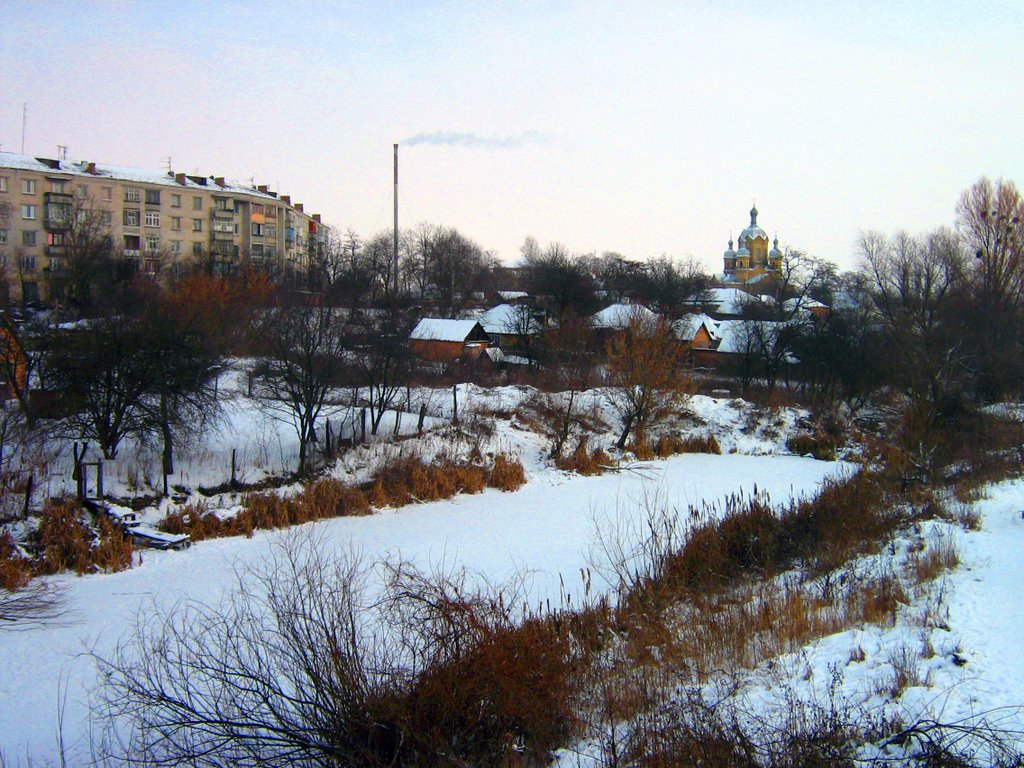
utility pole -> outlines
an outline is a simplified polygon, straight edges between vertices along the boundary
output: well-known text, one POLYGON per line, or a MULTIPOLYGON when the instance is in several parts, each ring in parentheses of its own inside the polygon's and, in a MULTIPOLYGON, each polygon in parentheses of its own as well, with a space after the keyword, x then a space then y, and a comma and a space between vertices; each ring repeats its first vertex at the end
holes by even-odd
POLYGON ((393 252, 394 296, 397 300, 399 286, 398 268, 399 270, 398 232, 398 143, 394 143, 394 218, 393 241, 393 252))

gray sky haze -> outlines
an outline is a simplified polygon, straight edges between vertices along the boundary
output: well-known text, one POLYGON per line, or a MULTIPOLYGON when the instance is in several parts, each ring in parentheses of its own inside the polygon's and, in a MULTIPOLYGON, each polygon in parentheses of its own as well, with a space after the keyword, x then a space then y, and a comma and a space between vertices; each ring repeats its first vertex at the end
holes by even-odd
POLYGON ((400 142, 400 224, 428 221, 455 227, 509 263, 526 237, 561 242, 575 252, 614 250, 634 258, 693 255, 717 271, 728 237, 744 227, 754 197, 768 235, 851 268, 858 229, 923 231, 951 222, 958 194, 983 174, 1024 181, 1024 80, 1021 76, 1024 3, 1013 0, 966 2, 432 2, 313 3, 295 2, 6 2, 0 27, 0 150, 20 151, 23 103, 29 104, 25 152, 54 158, 58 143, 69 146, 69 158, 148 168, 202 173, 269 184, 341 228, 351 227, 365 237, 391 225, 392 144, 400 142))

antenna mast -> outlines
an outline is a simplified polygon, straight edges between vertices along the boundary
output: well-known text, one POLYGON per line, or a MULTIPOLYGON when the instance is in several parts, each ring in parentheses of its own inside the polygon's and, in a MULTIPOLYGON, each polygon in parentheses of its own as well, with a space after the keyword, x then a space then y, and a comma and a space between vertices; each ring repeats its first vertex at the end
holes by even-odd
POLYGON ((394 143, 394 218, 393 241, 393 261, 394 283, 394 295, 397 300, 399 285, 399 278, 398 273, 399 263, 398 240, 398 172, 398 143, 394 143))
POLYGON ((23 122, 22 126, 21 147, 21 154, 24 154, 25 150, 25 140, 27 120, 27 102, 23 102, 23 122))

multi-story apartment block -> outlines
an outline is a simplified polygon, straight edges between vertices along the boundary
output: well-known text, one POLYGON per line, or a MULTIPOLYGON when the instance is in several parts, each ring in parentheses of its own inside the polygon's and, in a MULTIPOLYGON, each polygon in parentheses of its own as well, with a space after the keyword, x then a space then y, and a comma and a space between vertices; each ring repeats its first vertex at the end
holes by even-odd
POLYGON ((139 270, 153 274, 201 265, 225 274, 249 265, 288 278, 308 273, 311 259, 326 237, 319 214, 307 215, 300 204, 267 189, 230 182, 221 177, 207 177, 172 172, 160 173, 89 162, 73 162, 0 152, 0 264, 5 270, 16 298, 29 301, 47 297, 61 273, 77 232, 87 221, 93 234, 109 237, 115 253, 135 263, 139 270))

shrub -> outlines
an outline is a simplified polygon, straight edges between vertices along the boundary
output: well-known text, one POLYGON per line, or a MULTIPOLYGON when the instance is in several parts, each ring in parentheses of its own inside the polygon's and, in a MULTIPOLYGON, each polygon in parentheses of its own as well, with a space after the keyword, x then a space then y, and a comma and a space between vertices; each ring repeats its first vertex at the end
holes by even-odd
POLYGON ((557 468, 567 471, 573 471, 586 476, 603 474, 611 464, 611 460, 603 449, 599 447, 588 451, 587 438, 584 434, 580 439, 574 452, 568 456, 559 456, 555 458, 555 464, 557 468))
POLYGON ((109 572, 115 572, 125 570, 131 567, 133 560, 133 553, 134 549, 131 537, 106 517, 100 517, 98 525, 98 539, 96 545, 91 551, 90 558, 93 566, 100 571, 109 572))
POLYGON ((522 464, 518 459, 509 457, 503 453, 495 455, 494 464, 488 476, 488 486, 498 488, 504 491, 515 491, 526 482, 525 471, 522 464))
POLYGON ((721 448, 715 436, 709 433, 703 436, 695 436, 683 437, 673 434, 661 435, 655 448, 655 453, 663 459, 673 455, 687 453, 698 453, 721 454, 721 448))
POLYGON ((3 531, 0 535, 0 588, 8 590, 19 589, 27 585, 32 576, 32 568, 30 560, 21 555, 13 538, 9 532, 3 531))
POLYGON ((90 570, 90 552, 93 536, 91 530, 82 520, 82 510, 74 501, 67 501, 49 505, 44 510, 35 537, 41 556, 38 562, 38 569, 45 574, 52 574, 67 570, 74 570, 80 575, 90 570))
POLYGON ((791 453, 802 456, 809 455, 818 460, 833 461, 837 458, 837 453, 840 443, 836 437, 825 432, 819 431, 813 434, 807 433, 801 433, 790 436, 787 440, 786 447, 791 453))

